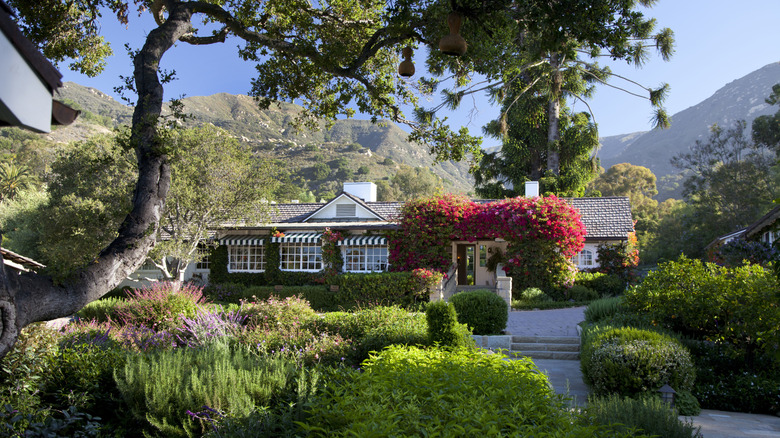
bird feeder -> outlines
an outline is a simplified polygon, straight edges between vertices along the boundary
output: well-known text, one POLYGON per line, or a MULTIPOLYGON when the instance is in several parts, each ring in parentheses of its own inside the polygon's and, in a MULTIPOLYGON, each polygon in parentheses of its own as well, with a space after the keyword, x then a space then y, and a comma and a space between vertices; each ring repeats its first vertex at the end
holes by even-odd
POLYGON ((440 51, 445 54, 455 56, 462 56, 467 51, 467 44, 464 38, 460 34, 460 29, 462 22, 462 16, 456 12, 451 12, 447 18, 447 22, 450 30, 450 34, 445 36, 440 40, 439 45, 440 51))
POLYGON ((667 384, 666 384, 657 391, 661 393, 662 400, 667 403, 670 407, 674 407, 674 400, 676 392, 674 389, 667 384))
POLYGON ((409 77, 413 76, 415 72, 415 68, 413 63, 411 59, 413 53, 411 47, 406 46, 403 50, 402 53, 404 59, 399 65, 398 70, 398 74, 403 77, 409 77))

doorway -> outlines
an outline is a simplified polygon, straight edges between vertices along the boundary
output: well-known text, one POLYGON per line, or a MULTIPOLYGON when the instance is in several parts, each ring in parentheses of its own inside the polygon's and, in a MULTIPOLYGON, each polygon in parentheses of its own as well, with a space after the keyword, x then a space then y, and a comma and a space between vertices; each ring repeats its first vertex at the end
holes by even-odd
POLYGON ((456 254, 457 252, 457 278, 458 276, 457 285, 475 285, 475 267, 476 245, 472 244, 457 244, 456 254))

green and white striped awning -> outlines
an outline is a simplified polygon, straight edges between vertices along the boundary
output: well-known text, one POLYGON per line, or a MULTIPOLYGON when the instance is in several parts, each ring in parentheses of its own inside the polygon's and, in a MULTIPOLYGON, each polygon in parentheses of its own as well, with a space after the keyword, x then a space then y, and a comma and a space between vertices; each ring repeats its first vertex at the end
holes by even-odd
POLYGON ((282 237, 272 237, 271 240, 272 243, 319 243, 322 235, 321 233, 311 232, 288 232, 282 237))
POLYGON ((378 245, 387 245, 387 241, 386 237, 380 236, 350 236, 338 242, 338 246, 355 246, 378 245))
POLYGON ((240 246, 262 246, 264 243, 264 239, 257 236, 237 235, 229 235, 222 237, 219 241, 221 245, 240 246))

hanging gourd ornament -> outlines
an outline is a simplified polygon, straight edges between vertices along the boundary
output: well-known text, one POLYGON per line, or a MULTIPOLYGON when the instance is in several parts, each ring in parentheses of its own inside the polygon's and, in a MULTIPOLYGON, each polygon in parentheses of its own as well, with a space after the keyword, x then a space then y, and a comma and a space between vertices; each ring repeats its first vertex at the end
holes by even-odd
POLYGON ((404 59, 399 65, 398 70, 398 74, 403 77, 410 77, 414 75, 415 71, 415 67, 411 59, 413 53, 412 48, 407 46, 403 49, 402 54, 404 59))
POLYGON ((462 21, 462 18, 460 14, 456 12, 451 12, 447 19, 448 25, 450 30, 450 34, 445 36, 440 40, 439 45, 440 51, 445 54, 455 56, 462 56, 467 51, 467 44, 464 38, 459 34, 462 21))

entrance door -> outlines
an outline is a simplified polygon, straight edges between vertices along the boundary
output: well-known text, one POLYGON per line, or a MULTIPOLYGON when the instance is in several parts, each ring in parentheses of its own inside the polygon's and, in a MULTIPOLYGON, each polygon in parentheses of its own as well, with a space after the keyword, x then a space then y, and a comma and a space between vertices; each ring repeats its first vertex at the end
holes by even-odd
POLYGON ((475 263, 476 245, 470 244, 457 244, 457 261, 458 281, 458 285, 474 285, 475 273, 475 263))

